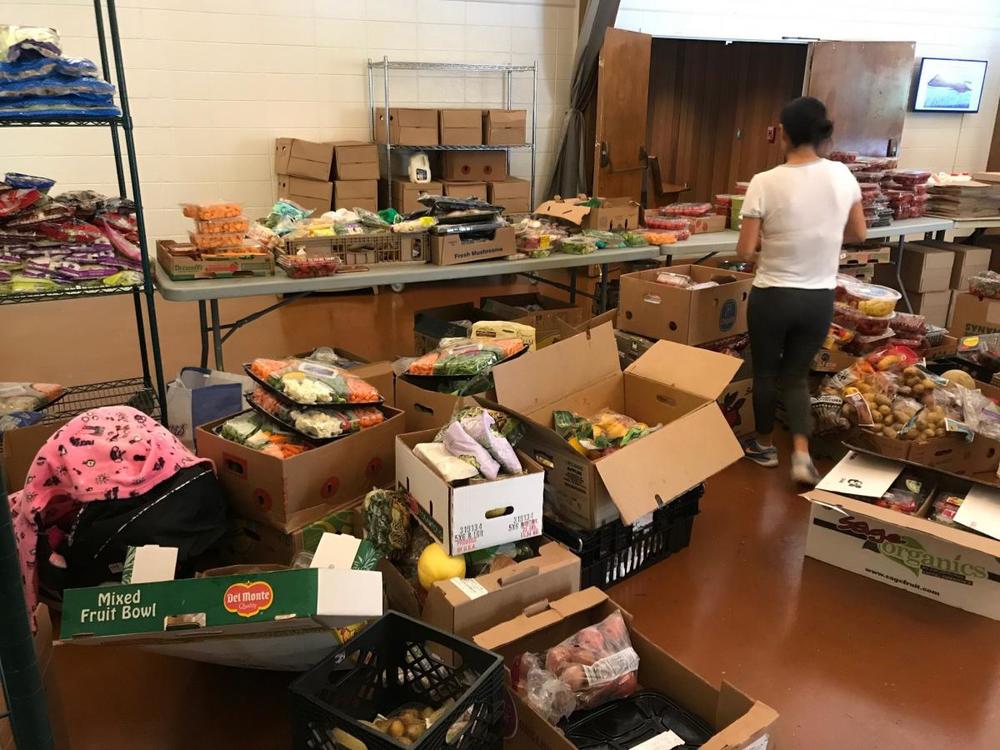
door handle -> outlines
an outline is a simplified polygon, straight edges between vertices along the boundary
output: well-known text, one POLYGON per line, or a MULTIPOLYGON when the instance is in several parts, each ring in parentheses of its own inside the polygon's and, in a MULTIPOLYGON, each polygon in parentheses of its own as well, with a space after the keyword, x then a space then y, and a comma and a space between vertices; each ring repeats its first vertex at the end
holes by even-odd
POLYGON ((610 158, 608 146, 607 142, 602 141, 600 144, 600 165, 603 169, 610 165, 610 158))
POLYGON ((896 157, 898 152, 898 146, 897 142, 895 138, 889 138, 887 145, 887 157, 896 157))

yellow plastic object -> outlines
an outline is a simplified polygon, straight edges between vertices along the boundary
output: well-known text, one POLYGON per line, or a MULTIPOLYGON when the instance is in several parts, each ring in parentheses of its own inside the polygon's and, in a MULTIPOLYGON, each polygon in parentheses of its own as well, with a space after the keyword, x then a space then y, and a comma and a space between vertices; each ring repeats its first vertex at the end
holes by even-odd
POLYGON ((464 578, 466 571, 466 565, 464 556, 450 557, 442 546, 436 543, 432 543, 426 547, 418 559, 417 568, 418 578, 421 585, 425 590, 429 590, 435 581, 447 580, 455 577, 464 578))
POLYGON ((529 351, 534 351, 536 347, 536 332, 534 327, 523 324, 505 321, 481 321, 474 323, 471 332, 471 339, 486 342, 496 339, 520 338, 529 351))

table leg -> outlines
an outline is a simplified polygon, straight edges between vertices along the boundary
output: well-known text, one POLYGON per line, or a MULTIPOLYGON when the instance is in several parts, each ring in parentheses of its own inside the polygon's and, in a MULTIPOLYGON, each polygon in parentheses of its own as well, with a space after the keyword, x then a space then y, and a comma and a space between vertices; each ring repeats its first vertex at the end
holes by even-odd
POLYGON ((198 300, 199 322, 200 352, 200 367, 204 369, 208 368, 208 327, 207 312, 205 300, 198 300))
POLYGON ((609 268, 607 264, 601 264, 600 269, 601 288, 600 297, 600 305, 599 312, 602 313, 606 312, 608 308, 608 296, 609 274, 609 268))
POLYGON ((576 304, 577 290, 577 277, 578 269, 574 267, 570 269, 570 284, 571 288, 569 292, 569 302, 572 306, 576 304))
POLYGON ((901 294, 907 312, 912 313, 913 310, 901 278, 901 266, 904 244, 904 238, 900 236, 897 246, 897 252, 895 262, 895 272, 898 288, 901 294))
POLYGON ((939 241, 944 241, 946 237, 946 230, 939 230, 935 235, 935 239, 939 241))
POLYGON ((210 299, 211 323, 214 352, 215 368, 220 371, 224 370, 222 337, 220 327, 220 319, 218 301, 217 299, 210 299))

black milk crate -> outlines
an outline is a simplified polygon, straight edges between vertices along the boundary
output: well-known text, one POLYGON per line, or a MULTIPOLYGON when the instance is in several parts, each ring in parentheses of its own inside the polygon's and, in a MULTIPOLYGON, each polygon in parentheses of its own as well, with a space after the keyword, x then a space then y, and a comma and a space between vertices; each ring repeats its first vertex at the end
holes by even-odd
POLYGON ((581 588, 593 586, 604 589, 661 561, 689 545, 695 517, 699 511, 699 502, 704 493, 704 484, 700 484, 653 512, 651 521, 641 526, 627 525, 618 520, 592 531, 578 529, 545 515, 542 528, 546 535, 564 544, 581 558, 581 588))
POLYGON ((338 750, 342 746, 332 737, 334 728, 359 740, 370 750, 397 750, 404 747, 420 750, 499 750, 502 746, 504 711, 502 658, 467 641, 396 612, 388 612, 290 685, 294 750, 338 750), (374 720, 377 716, 417 702, 436 709, 450 699, 456 702, 418 741, 405 745, 361 722, 374 720), (463 719, 469 720, 459 737, 447 737, 452 724, 463 719))

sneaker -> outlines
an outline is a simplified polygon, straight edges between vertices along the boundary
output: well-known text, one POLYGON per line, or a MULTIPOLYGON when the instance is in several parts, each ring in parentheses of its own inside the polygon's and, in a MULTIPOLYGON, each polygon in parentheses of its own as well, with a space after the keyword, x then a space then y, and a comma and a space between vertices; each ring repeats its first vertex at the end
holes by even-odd
POLYGON ((810 455, 806 453, 793 453, 791 464, 791 476, 793 480, 798 483, 814 487, 820 480, 820 476, 814 464, 810 455))
POLYGON ((778 460, 777 449, 773 445, 765 446, 759 443, 756 438, 752 438, 743 443, 744 451, 747 458, 762 466, 772 468, 778 465, 778 460))

